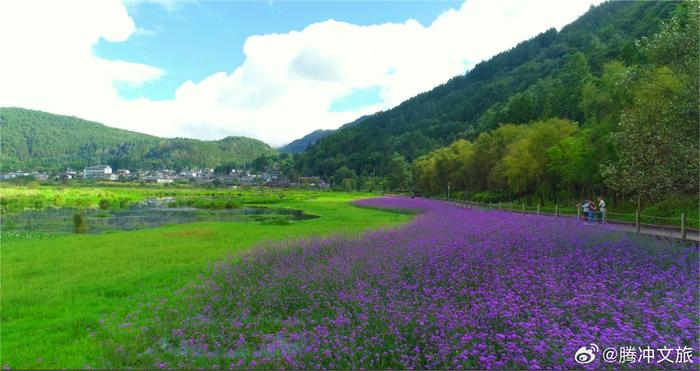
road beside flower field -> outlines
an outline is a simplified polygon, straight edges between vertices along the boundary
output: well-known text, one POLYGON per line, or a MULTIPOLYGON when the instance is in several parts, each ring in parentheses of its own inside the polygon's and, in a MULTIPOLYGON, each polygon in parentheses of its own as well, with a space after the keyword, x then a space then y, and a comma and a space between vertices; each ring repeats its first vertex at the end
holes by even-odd
POLYGON ((586 226, 575 220, 492 211, 464 210, 433 200, 386 197, 355 202, 359 206, 422 211, 411 223, 401 228, 371 232, 359 239, 342 238, 315 239, 258 247, 238 262, 223 262, 182 293, 178 299, 150 305, 118 326, 106 343, 113 351, 112 366, 239 368, 528 368, 599 368, 604 367, 691 368, 700 363, 698 333, 699 286, 698 247, 586 226), (581 364, 573 356, 592 343, 596 345, 592 362, 581 364), (642 349, 672 349, 666 361, 656 351, 653 357, 642 358, 642 349), (608 348, 621 349, 614 360, 601 354, 608 348), (627 348, 639 349, 633 365, 627 348))

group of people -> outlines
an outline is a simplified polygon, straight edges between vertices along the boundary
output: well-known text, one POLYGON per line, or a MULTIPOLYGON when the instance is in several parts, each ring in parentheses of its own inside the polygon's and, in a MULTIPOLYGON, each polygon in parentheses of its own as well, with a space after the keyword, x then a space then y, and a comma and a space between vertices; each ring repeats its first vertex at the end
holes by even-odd
POLYGON ((601 195, 597 197, 598 203, 597 207, 592 199, 585 200, 580 204, 576 206, 581 208, 583 212, 583 220, 589 223, 594 223, 597 219, 599 223, 603 224, 605 220, 606 204, 601 195))

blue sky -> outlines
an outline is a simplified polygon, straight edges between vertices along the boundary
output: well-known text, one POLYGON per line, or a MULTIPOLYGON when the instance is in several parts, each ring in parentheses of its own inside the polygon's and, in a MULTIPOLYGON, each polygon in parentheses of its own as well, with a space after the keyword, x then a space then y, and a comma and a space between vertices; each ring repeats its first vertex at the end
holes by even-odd
POLYGON ((560 29, 602 0, 342 1, 263 1, 249 2, 186 0, 74 0, 68 1, 0 0, 0 43, 3 47, 0 74, 0 106, 15 106, 80 117, 116 127, 164 137, 185 137, 209 140, 235 135, 260 139, 276 147, 318 129, 334 129, 365 115, 385 110, 469 70, 473 65, 553 27, 560 29))
MULTIPOLYGON (((134 36, 123 42, 109 42, 101 39, 93 50, 96 55, 108 59, 123 60, 157 66, 168 72, 160 79, 138 86, 116 83, 115 87, 121 96, 127 99, 144 97, 156 100, 172 99, 176 89, 188 80, 197 82, 218 71, 231 72, 244 61, 243 45, 248 36, 299 31, 310 24, 331 19, 359 25, 369 25, 390 22, 400 23, 411 18, 427 26, 447 9, 459 8, 462 2, 454 0, 433 0, 428 1, 219 1, 181 2, 164 6, 156 2, 140 1, 128 4, 127 8, 138 28, 134 36)), ((378 87, 355 90, 332 105, 334 110, 345 111, 379 102, 378 87)))

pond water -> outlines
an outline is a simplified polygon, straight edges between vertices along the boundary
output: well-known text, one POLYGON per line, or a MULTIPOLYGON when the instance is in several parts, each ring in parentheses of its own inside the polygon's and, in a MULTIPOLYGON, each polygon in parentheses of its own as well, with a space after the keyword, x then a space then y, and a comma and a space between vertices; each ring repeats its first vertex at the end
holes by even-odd
POLYGON ((168 207, 160 203, 144 203, 124 209, 92 210, 79 210, 68 208, 33 210, 16 214, 0 215, 0 230, 8 232, 74 233, 76 227, 75 214, 82 214, 82 222, 86 229, 86 233, 95 234, 111 230, 132 230, 155 227, 172 224, 181 224, 208 221, 239 222, 247 222, 256 221, 264 223, 285 225, 292 221, 314 218, 318 216, 305 214, 299 210, 259 207, 245 207, 233 209, 222 209, 218 210, 190 208, 189 207, 177 208, 168 207))

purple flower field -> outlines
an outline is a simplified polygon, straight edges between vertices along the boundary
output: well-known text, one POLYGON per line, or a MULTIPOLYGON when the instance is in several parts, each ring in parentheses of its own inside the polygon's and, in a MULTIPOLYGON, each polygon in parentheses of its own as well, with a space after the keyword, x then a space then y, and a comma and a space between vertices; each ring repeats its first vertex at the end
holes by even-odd
POLYGON ((210 273, 172 299, 145 307, 112 335, 115 363, 144 367, 269 368, 510 368, 525 369, 558 368, 698 368, 699 276, 698 247, 621 233, 566 218, 459 209, 437 201, 392 197, 357 201, 360 206, 423 210, 411 223, 398 229, 369 232, 360 239, 337 237, 258 247, 236 262, 220 262, 210 273), (574 360, 577 350, 592 343, 596 344, 595 360, 582 365, 574 360))

